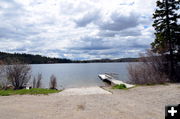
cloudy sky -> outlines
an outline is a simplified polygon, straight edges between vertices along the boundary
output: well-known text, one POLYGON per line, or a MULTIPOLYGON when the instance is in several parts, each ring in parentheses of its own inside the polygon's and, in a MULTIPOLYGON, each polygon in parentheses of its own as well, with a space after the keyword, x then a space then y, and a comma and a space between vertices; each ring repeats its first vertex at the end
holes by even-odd
POLYGON ((144 52, 146 48, 150 48, 150 44, 154 38, 152 24, 152 15, 155 9, 156 4, 156 0, 86 0, 0 0, 0 51, 11 52, 38 54, 53 57, 76 59, 87 59, 110 58, 137 57, 140 52, 144 52))

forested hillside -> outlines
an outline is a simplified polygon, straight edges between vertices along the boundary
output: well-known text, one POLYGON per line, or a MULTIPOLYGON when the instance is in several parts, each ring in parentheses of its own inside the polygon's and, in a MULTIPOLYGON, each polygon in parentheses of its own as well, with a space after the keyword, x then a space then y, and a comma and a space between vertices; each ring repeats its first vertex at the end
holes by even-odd
POLYGON ((53 58, 39 55, 35 55, 22 53, 23 54, 17 53, 13 53, 15 54, 10 53, 0 52, 0 61, 7 63, 9 63, 13 61, 17 60, 23 63, 32 64, 41 64, 58 63, 93 63, 100 62, 98 63, 105 62, 137 62, 138 60, 138 58, 128 58, 112 59, 102 59, 86 60, 72 60, 64 58, 53 58))
POLYGON ((24 63, 33 64, 39 64, 54 63, 71 63, 72 61, 68 59, 54 58, 47 57, 39 55, 26 54, 22 53, 24 54, 14 53, 15 54, 8 53, 0 52, 0 60, 7 63, 14 60, 17 60, 24 63))

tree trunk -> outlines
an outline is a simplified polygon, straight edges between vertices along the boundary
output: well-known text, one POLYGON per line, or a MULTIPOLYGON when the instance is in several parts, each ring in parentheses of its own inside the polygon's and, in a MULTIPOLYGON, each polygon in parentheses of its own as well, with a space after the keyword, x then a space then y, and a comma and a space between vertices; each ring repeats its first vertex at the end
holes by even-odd
POLYGON ((172 41, 170 32, 169 21, 169 7, 168 0, 164 1, 166 2, 166 18, 167 32, 166 36, 169 44, 170 58, 170 77, 173 81, 174 79, 175 72, 174 67, 174 60, 173 56, 172 41))

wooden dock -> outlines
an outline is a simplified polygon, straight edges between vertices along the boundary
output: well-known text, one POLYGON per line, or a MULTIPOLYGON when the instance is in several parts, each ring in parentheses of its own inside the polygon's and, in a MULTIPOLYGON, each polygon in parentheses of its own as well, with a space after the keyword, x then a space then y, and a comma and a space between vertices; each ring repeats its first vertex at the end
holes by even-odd
POLYGON ((130 88, 135 86, 130 84, 125 83, 122 81, 116 79, 112 76, 107 74, 99 74, 99 76, 98 74, 99 78, 105 82, 110 83, 112 85, 118 85, 122 84, 126 85, 127 88, 130 88))

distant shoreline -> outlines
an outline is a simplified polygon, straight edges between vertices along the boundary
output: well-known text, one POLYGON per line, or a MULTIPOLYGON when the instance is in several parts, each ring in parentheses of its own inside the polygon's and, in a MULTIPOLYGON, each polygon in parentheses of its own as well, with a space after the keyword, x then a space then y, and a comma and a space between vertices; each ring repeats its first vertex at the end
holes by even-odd
MULTIPOLYGON (((104 64, 108 63, 106 64, 111 63, 138 63, 136 62, 94 62, 80 63, 73 62, 71 63, 42 63, 42 66, 44 64, 48 64, 46 65, 51 64, 90 64, 103 63, 101 64, 105 63, 104 64)), ((41 65, 39 64, 29 64, 32 65, 41 65)))
POLYGON ((74 60, 63 58, 55 58, 38 55, 36 55, 21 53, 23 54, 17 53, 10 53, 0 52, 0 61, 3 62, 10 64, 14 61, 19 61, 26 64, 51 64, 62 63, 60 64, 65 63, 111 63, 128 62, 138 62, 139 58, 126 58, 110 59, 101 59, 85 60, 74 60))

